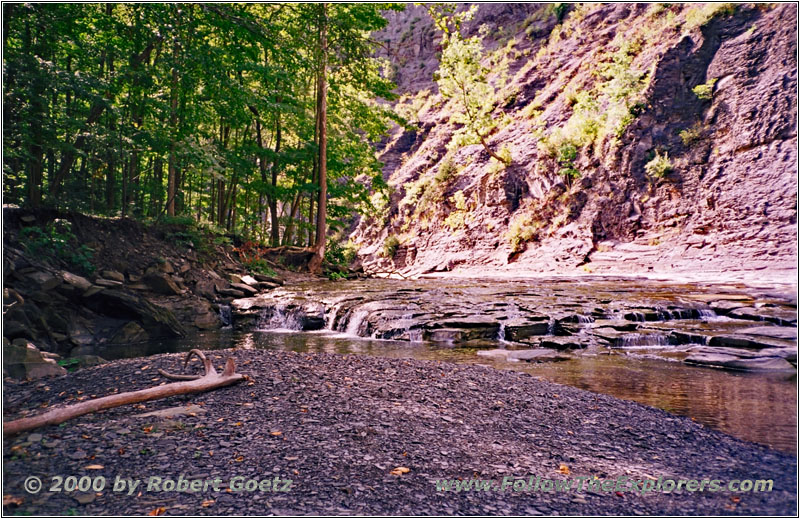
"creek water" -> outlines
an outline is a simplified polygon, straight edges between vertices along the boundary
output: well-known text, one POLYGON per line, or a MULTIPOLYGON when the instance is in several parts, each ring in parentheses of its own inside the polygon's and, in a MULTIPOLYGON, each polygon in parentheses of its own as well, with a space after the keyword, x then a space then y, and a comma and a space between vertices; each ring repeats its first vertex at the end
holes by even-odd
POLYGON ((797 372, 745 372, 684 364, 686 344, 675 344, 675 337, 689 337, 693 343, 699 335, 740 333, 747 326, 775 326, 767 332, 792 330, 791 321, 780 326, 769 321, 757 322, 719 316, 705 303, 740 301, 756 311, 771 310, 764 319, 776 314, 796 321, 796 304, 784 292, 776 296, 774 290, 728 285, 694 285, 640 281, 634 284, 605 279, 572 285, 561 281, 537 282, 535 290, 514 281, 497 282, 475 281, 369 282, 304 285, 270 294, 275 306, 265 305, 255 326, 207 332, 188 338, 116 346, 105 345, 99 354, 108 359, 201 349, 237 348, 366 355, 488 365, 500 369, 523 371, 542 379, 657 407, 748 441, 762 444, 796 455, 797 433, 797 372), (545 336, 563 329, 589 344, 560 362, 527 363, 477 355, 478 350, 490 348, 532 348, 530 344, 515 343, 508 338, 514 324, 520 331, 519 315, 541 320, 545 336), (492 337, 462 342, 431 340, 420 321, 432 315, 431 307, 437 308, 437 317, 474 327, 485 323, 475 316, 492 315, 501 320, 499 328, 488 328, 492 337), (318 320, 323 329, 312 331, 298 330, 297 308, 291 314, 277 310, 298 299, 324 305, 318 320), (581 328, 618 322, 632 322, 650 321, 635 333, 614 336, 601 346, 595 337, 581 328), (387 331, 400 330, 403 340, 374 338, 387 331))

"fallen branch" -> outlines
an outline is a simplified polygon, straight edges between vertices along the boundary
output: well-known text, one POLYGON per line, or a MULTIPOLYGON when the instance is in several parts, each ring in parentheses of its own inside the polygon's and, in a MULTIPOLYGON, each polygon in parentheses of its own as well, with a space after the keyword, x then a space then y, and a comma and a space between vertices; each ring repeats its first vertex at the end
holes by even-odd
POLYGON ((178 395, 203 392, 233 384, 246 379, 246 375, 235 373, 235 363, 233 359, 228 358, 222 374, 218 374, 210 360, 209 361, 200 350, 194 349, 187 354, 184 368, 192 356, 197 356, 203 363, 205 375, 175 375, 159 369, 159 373, 168 378, 182 381, 140 390, 107 396, 56 409, 51 410, 40 415, 14 420, 3 424, 3 436, 9 436, 48 425, 56 425, 76 417, 95 412, 124 405, 160 399, 178 395))

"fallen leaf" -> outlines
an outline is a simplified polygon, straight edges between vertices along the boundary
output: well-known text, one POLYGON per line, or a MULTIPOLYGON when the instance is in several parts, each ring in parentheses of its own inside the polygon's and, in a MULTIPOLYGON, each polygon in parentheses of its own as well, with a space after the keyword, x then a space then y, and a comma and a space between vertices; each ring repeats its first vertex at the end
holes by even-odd
POLYGON ((232 425, 236 427, 240 427, 244 424, 241 422, 236 422, 236 423, 232 425))
POLYGON ((145 367, 143 367, 139 369, 143 371, 149 368, 150 366, 148 365, 143 366, 145 367))
POLYGON ((233 460, 237 462, 242 462, 244 461, 244 457, 240 455, 233 460))
POLYGON ((570 470, 568 466, 564 464, 560 464, 559 467, 558 472, 562 474, 566 475, 570 474, 570 470))
POLYGON ((24 498, 19 497, 15 497, 11 495, 4 495, 3 498, 3 506, 15 505, 17 506, 21 505, 24 501, 24 498))
POLYGON ((274 436, 278 436, 282 435, 282 432, 280 431, 272 431, 270 434, 274 436))
POLYGON ((400 466, 393 469, 390 473, 392 475, 400 476, 401 475, 410 472, 410 468, 400 466))
POLYGON ((146 515, 153 516, 157 516, 162 515, 165 513, 166 509, 165 507, 159 507, 157 508, 152 510, 146 515))
POLYGON ((93 464, 85 467, 86 470, 99 470, 104 469, 104 466, 102 465, 97 464, 93 464))
POLYGON ((730 499, 733 503, 739 503, 741 499, 737 496, 731 496, 730 499))
POLYGON ((211 499, 207 500, 204 500, 201 504, 201 506, 205 508, 209 507, 215 503, 215 500, 211 499))
POLYGON ((144 427, 143 428, 143 432, 148 433, 152 432, 153 426, 146 426, 144 427))

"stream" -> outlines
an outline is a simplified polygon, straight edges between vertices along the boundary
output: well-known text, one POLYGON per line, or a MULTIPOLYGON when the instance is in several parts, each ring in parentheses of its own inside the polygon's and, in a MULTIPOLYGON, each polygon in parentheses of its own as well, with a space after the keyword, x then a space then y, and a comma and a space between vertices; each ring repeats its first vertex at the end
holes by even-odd
POLYGON ((350 354, 469 363, 527 372, 542 379, 657 407, 743 439, 796 455, 797 432, 796 343, 796 301, 792 285, 756 287, 736 284, 701 284, 624 278, 586 278, 579 281, 550 278, 529 280, 460 280, 428 279, 412 281, 378 280, 300 284, 236 301, 221 308, 230 327, 188 338, 123 345, 104 345, 98 354, 109 359, 185 351, 197 347, 204 349, 238 348, 350 354))

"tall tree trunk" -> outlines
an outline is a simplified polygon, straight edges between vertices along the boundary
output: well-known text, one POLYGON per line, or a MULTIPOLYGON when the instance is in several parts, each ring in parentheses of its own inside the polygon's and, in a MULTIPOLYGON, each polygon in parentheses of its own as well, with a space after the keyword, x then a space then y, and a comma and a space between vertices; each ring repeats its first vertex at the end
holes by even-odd
MULTIPOLYGON (((271 220, 271 241, 273 246, 276 247, 280 245, 278 212, 277 205, 277 185, 279 169, 279 161, 278 154, 280 150, 282 134, 282 129, 280 115, 276 113, 276 132, 275 159, 272 164, 271 173, 271 184, 273 188, 273 194, 269 200, 269 205, 271 220)), ((279 97, 278 102, 281 102, 279 97)))
POLYGON ((168 160, 168 178, 167 201, 167 214, 171 217, 175 217, 175 200, 178 185, 177 180, 176 148, 177 130, 178 86, 178 68, 177 63, 179 52, 179 42, 176 28, 176 33, 173 37, 173 59, 171 79, 170 98, 170 118, 169 122, 171 134, 170 150, 168 160))
POLYGON ((154 185, 152 193, 151 206, 151 214, 158 214, 161 210, 163 187, 163 160, 160 156, 156 156, 153 162, 153 178, 154 185))
POLYGON ((325 252, 327 196, 327 51, 327 4, 323 3, 320 7, 320 25, 319 29, 320 59, 320 71, 318 81, 317 110, 320 116, 319 131, 319 191, 316 230, 316 240, 312 257, 309 263, 309 271, 313 273, 320 273, 325 252))

